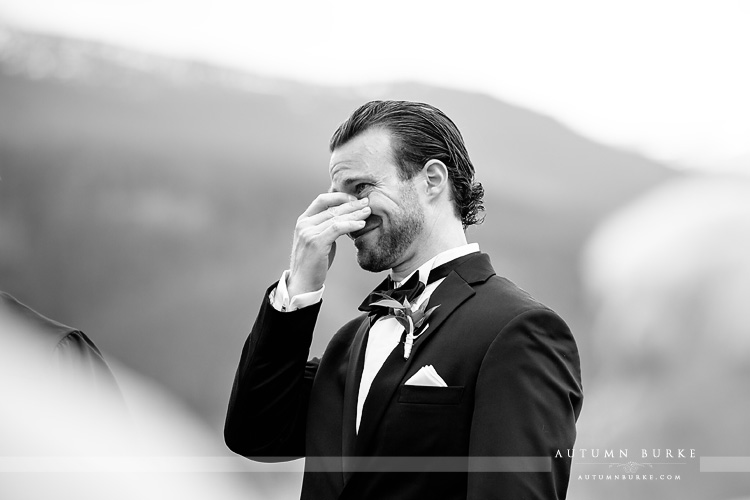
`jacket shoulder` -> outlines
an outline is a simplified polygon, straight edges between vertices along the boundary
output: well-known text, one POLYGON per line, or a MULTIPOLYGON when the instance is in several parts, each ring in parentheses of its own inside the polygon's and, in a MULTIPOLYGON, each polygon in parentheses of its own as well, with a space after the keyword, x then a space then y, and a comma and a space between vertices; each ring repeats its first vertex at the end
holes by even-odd
POLYGON ((493 275, 483 283, 476 285, 474 289, 476 293, 472 300, 474 307, 480 308, 497 324, 504 324, 516 317, 528 312, 537 311, 541 313, 551 314, 559 317, 553 310, 535 298, 528 292, 518 286, 510 280, 504 277, 493 275))

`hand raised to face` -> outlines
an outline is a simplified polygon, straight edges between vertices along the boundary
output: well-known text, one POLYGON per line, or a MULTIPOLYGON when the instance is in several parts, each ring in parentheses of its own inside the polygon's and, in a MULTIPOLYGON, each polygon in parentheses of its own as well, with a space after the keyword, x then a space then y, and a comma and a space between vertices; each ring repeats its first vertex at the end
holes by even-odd
POLYGON ((369 200, 365 198, 359 199, 345 193, 331 192, 319 195, 298 219, 295 227, 289 277, 287 285, 290 296, 318 290, 322 287, 335 254, 335 241, 339 236, 362 229, 365 225, 365 219, 370 215, 369 200))

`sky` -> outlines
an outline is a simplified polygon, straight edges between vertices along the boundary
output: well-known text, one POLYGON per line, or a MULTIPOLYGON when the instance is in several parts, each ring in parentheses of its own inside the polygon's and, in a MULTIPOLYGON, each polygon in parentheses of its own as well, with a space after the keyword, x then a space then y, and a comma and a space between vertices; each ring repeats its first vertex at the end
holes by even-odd
POLYGON ((331 85, 373 84, 405 80, 482 92, 554 117, 595 140, 632 149, 677 167, 750 172, 750 0, 517 1, 431 1, 383 0, 365 3, 348 0, 287 1, 217 0, 0 0, 0 21, 16 27, 104 41, 159 54, 206 61, 269 75, 331 85))

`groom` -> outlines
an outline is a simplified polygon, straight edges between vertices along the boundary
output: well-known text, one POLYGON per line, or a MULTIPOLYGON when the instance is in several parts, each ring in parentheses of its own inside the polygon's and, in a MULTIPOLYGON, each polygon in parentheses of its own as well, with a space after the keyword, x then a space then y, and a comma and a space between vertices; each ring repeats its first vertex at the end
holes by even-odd
POLYGON ((479 222, 483 192, 457 127, 445 114, 430 105, 403 101, 374 101, 361 106, 340 126, 331 139, 330 191, 318 196, 296 222, 290 268, 266 292, 257 320, 243 349, 230 400, 225 429, 226 444, 236 453, 264 462, 306 457, 302 499, 564 499, 570 474, 570 459, 554 457, 557 450, 573 448, 582 398, 579 358, 575 342, 563 319, 506 279, 498 276, 477 244, 466 244, 465 227, 479 222), (359 266, 374 273, 390 269, 390 276, 360 307, 363 313, 342 327, 333 337, 321 359, 307 359, 327 273, 335 253, 336 239, 345 234, 354 241, 359 266))

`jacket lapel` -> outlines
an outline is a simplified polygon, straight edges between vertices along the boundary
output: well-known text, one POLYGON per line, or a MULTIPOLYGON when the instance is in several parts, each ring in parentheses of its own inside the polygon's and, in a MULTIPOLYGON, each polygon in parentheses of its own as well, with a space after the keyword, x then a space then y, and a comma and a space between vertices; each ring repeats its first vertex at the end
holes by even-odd
POLYGON ((356 333, 349 354, 349 363, 345 385, 343 408, 342 443, 343 471, 345 483, 351 474, 346 466, 347 458, 354 455, 357 436, 356 429, 356 417, 358 392, 364 365, 366 345, 370 324, 370 318, 365 316, 356 333))
POLYGON ((485 281, 495 273, 491 266, 488 255, 480 253, 462 264, 449 274, 428 299, 427 309, 439 305, 430 318, 424 331, 415 341, 412 352, 413 357, 419 346, 425 343, 428 339, 450 315, 458 307, 466 300, 475 294, 472 285, 485 281))

